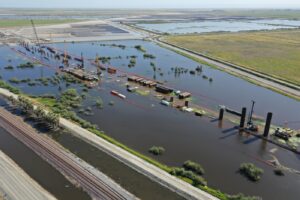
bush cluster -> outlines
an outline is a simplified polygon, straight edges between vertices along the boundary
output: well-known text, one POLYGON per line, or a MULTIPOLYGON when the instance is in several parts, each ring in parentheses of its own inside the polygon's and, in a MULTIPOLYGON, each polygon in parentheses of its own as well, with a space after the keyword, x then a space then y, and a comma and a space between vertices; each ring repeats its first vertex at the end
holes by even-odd
POLYGON ((190 170, 198 174, 199 175, 204 175, 204 173, 205 173, 203 168, 200 164, 193 162, 189 160, 185 162, 184 162, 183 166, 186 170, 190 170))
POLYGON ((30 62, 26 62, 28 63, 24 63, 17 66, 17 68, 34 68, 34 64, 30 62))
POLYGON ((162 147, 156 146, 152 146, 149 150, 149 152, 155 155, 162 155, 165 151, 166 150, 162 147))
POLYGON ((173 168, 171 172, 170 172, 172 175, 181 177, 190 179, 191 180, 192 180, 193 185, 196 186, 200 185, 202 186, 206 186, 207 184, 207 183, 204 178, 194 173, 193 171, 187 170, 184 168, 173 168))
POLYGON ((254 164, 250 163, 242 163, 240 166, 240 170, 239 168, 240 173, 244 175, 250 179, 250 180, 255 181, 259 181, 261 177, 259 177, 263 174, 263 170, 255 166, 254 164))

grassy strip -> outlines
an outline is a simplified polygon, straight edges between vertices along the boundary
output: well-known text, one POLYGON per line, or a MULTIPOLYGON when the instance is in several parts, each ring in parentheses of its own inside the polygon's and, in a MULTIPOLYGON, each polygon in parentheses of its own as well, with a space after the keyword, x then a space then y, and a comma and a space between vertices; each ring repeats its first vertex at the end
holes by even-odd
POLYGON ((100 131, 96 129, 90 129, 92 128, 88 129, 90 131, 104 139, 113 144, 125 150, 142 159, 167 172, 171 172, 171 168, 166 165, 163 164, 153 159, 138 152, 121 143, 107 135, 100 131))
MULTIPOLYGON (((30 20, 22 19, 0 19, 0 28, 17 27, 27 26, 31 26, 31 24, 30 20)), ((82 21, 83 20, 69 19, 36 19, 38 20, 34 20, 35 25, 50 25, 67 23, 76 22, 82 21)))
POLYGON ((19 89, 14 87, 2 80, 0 80, 0 87, 6 89, 15 94, 20 94, 21 93, 19 89))

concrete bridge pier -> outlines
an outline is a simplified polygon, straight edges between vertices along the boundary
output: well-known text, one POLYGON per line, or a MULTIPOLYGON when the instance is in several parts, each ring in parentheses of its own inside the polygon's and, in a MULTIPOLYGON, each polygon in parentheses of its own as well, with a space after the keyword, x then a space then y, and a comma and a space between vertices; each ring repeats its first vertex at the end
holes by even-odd
POLYGON ((223 120, 224 114, 224 108, 221 108, 219 112, 219 118, 218 118, 220 121, 223 120))
POLYGON ((240 122, 240 128, 244 128, 245 124, 246 114, 247 111, 246 107, 243 107, 242 110, 240 122))
POLYGON ((271 124, 272 116, 273 115, 270 111, 267 115, 265 127, 263 136, 266 137, 268 137, 271 124))

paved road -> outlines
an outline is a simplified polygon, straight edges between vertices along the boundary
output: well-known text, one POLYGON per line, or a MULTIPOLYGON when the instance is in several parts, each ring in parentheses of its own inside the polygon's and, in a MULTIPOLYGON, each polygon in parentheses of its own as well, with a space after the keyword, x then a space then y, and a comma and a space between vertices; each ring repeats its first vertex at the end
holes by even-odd
POLYGON ((39 185, 32 179, 13 161, 0 150, 0 187, 7 196, 8 199, 17 200, 55 200, 56 198, 54 197, 39 185))

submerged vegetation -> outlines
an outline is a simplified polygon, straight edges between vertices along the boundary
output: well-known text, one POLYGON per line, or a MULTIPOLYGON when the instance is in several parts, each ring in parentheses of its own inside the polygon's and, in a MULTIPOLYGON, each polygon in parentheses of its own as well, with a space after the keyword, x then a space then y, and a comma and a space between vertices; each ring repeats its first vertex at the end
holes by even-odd
POLYGON ((113 44, 115 43, 111 44, 105 44, 102 43, 98 45, 101 46, 105 46, 116 47, 120 48, 124 50, 126 47, 126 45, 118 44, 113 44))
POLYGON ((261 177, 259 177, 263 174, 263 170, 255 166, 254 164, 250 163, 242 163, 239 170, 241 174, 242 174, 248 178, 250 179, 248 180, 255 181, 259 181, 261 177))
POLYGON ((4 69, 9 70, 13 70, 15 68, 11 65, 7 65, 9 66, 4 67, 4 69))
POLYGON ((111 57, 99 57, 98 59, 104 64, 109 63, 111 59, 111 57))
POLYGON ((23 63, 17 66, 17 68, 34 68, 34 64, 30 62, 26 62, 28 63, 23 63))
POLYGON ((128 67, 134 67, 136 64, 136 58, 134 57, 133 56, 130 60, 130 64, 129 62, 128 67))
POLYGON ((199 164, 189 160, 185 162, 184 161, 183 167, 188 170, 190 170, 198 174, 199 175, 204 175, 205 172, 204 171, 203 167, 199 164))
POLYGON ((143 56, 144 58, 155 59, 156 57, 155 56, 151 54, 146 54, 146 52, 143 56))
POLYGON ((146 52, 146 50, 140 45, 136 45, 133 47, 142 52, 146 52))
POLYGON ((166 150, 162 147, 158 146, 152 146, 149 150, 149 152, 153 154, 154 155, 162 155, 165 151, 166 150))
POLYGON ((96 106, 98 109, 102 109, 103 107, 103 100, 100 98, 99 97, 96 101, 96 106))
POLYGON ((187 170, 184 168, 173 168, 171 172, 169 173, 171 174, 178 177, 185 179, 187 179, 186 178, 191 180, 193 185, 195 186, 199 186, 199 185, 203 186, 207 186, 207 183, 204 178, 194 173, 193 171, 187 170))

